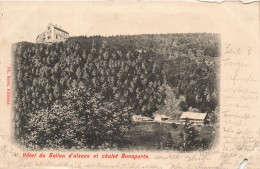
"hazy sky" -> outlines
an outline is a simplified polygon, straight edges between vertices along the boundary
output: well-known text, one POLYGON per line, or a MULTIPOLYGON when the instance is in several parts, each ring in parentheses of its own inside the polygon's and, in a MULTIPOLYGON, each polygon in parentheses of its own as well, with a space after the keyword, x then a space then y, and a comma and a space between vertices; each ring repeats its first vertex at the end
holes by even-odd
POLYGON ((3 19, 6 19, 7 23, 4 25, 9 36, 14 41, 28 41, 35 42, 36 37, 45 30, 49 22, 60 25, 65 30, 69 32, 70 36, 87 35, 89 36, 94 35, 103 35, 107 36, 109 35, 155 33, 169 33, 176 32, 175 27, 181 27, 183 32, 184 31, 190 32, 189 27, 189 23, 185 21, 192 19, 195 25, 199 18, 196 15, 192 16, 193 15, 186 16, 185 12, 189 8, 176 8, 177 4, 167 9, 167 3, 163 4, 155 3, 118 3, 100 2, 96 3, 76 2, 78 3, 64 2, 53 3, 51 2, 41 2, 29 3, 22 2, 16 3, 2 4, 3 19), (182 17, 179 16, 181 13, 182 17))
MULTIPOLYGON (((34 42, 38 34, 42 33, 50 22, 60 25, 65 30, 69 32, 71 36, 88 35, 86 36, 97 35, 101 35, 105 36, 114 35, 143 34, 157 33, 202 32, 211 32, 218 33, 221 24, 226 26, 230 24, 222 24, 225 20, 225 12, 228 16, 229 14, 228 6, 215 8, 217 4, 206 3, 207 5, 195 2, 193 3, 178 2, 173 3, 145 2, 119 2, 115 3, 111 2, 97 2, 95 3, 85 2, 17 2, 7 3, 1 2, 0 7, 2 16, 0 22, 1 32, 5 32, 4 36, 7 40, 12 42, 23 41, 27 41, 34 42), (216 12, 223 13, 219 17, 216 16, 216 12), (191 11, 191 6, 195 7, 191 11), (218 29, 214 29, 214 27, 218 27, 218 29), (211 10, 205 10, 206 8, 211 10)), ((238 8, 242 13, 244 9, 238 8)), ((232 3, 232 7, 236 5, 236 3, 232 3)), ((224 27, 223 27, 223 29, 229 29, 224 27)))

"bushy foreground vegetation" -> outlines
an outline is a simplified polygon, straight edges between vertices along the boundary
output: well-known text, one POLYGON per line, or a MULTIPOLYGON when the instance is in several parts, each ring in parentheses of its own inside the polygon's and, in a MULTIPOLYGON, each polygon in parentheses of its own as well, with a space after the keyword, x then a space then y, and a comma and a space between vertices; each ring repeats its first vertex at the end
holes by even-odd
POLYGON ((55 43, 50 45, 21 42, 14 45, 14 51, 15 99, 15 135, 21 144, 33 149, 52 148, 78 148, 121 147, 126 144, 125 136, 133 126, 131 117, 135 114, 139 114, 151 117, 155 111, 168 111, 168 115, 175 117, 177 111, 185 111, 192 107, 201 112, 206 112, 216 119, 217 105, 217 74, 218 64, 217 60, 219 43, 216 34, 168 34, 166 35, 144 35, 103 37, 99 36, 91 37, 73 37, 64 43, 55 43))

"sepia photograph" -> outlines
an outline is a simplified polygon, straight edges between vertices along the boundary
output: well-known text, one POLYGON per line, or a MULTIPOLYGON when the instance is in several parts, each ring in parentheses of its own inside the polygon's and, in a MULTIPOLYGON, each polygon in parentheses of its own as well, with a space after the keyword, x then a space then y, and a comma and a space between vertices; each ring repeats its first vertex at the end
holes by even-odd
POLYGON ((219 52, 220 40, 218 34, 208 33, 178 33, 101 36, 102 35, 90 36, 83 35, 73 36, 60 25, 49 23, 44 31, 35 36, 35 42, 18 42, 13 45, 13 68, 15 84, 14 102, 15 112, 15 135, 18 143, 30 149, 112 149, 171 150, 186 151, 210 149, 214 143, 215 135, 218 130, 218 95, 219 52))

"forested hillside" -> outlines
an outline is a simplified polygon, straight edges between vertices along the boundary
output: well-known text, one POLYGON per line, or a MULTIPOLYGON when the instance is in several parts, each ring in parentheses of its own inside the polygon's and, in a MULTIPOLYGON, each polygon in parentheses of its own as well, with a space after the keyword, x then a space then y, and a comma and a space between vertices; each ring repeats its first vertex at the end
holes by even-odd
POLYGON ((116 146, 125 145, 124 135, 128 132, 132 122, 131 117, 135 114, 141 114, 147 116, 152 116, 154 112, 164 109, 167 104, 166 98, 169 93, 166 87, 170 88, 173 101, 182 98, 174 108, 184 112, 191 107, 214 115, 218 104, 218 88, 217 79, 218 69, 219 41, 216 34, 166 34, 162 35, 144 35, 103 37, 99 36, 89 37, 71 37, 66 43, 55 43, 50 45, 21 42, 14 45, 14 56, 15 94, 15 131, 18 141, 25 146, 32 148, 95 148, 99 146, 116 146))

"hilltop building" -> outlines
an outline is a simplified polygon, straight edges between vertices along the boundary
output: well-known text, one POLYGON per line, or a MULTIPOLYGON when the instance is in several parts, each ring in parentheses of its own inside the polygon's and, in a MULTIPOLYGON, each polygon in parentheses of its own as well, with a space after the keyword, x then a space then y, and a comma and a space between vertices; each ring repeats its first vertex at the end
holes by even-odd
POLYGON ((69 37, 69 33, 66 31, 62 29, 61 30, 61 26, 59 27, 56 25, 52 25, 54 24, 49 23, 45 31, 39 35, 37 36, 36 41, 38 43, 47 43, 62 42, 66 41, 69 37))

